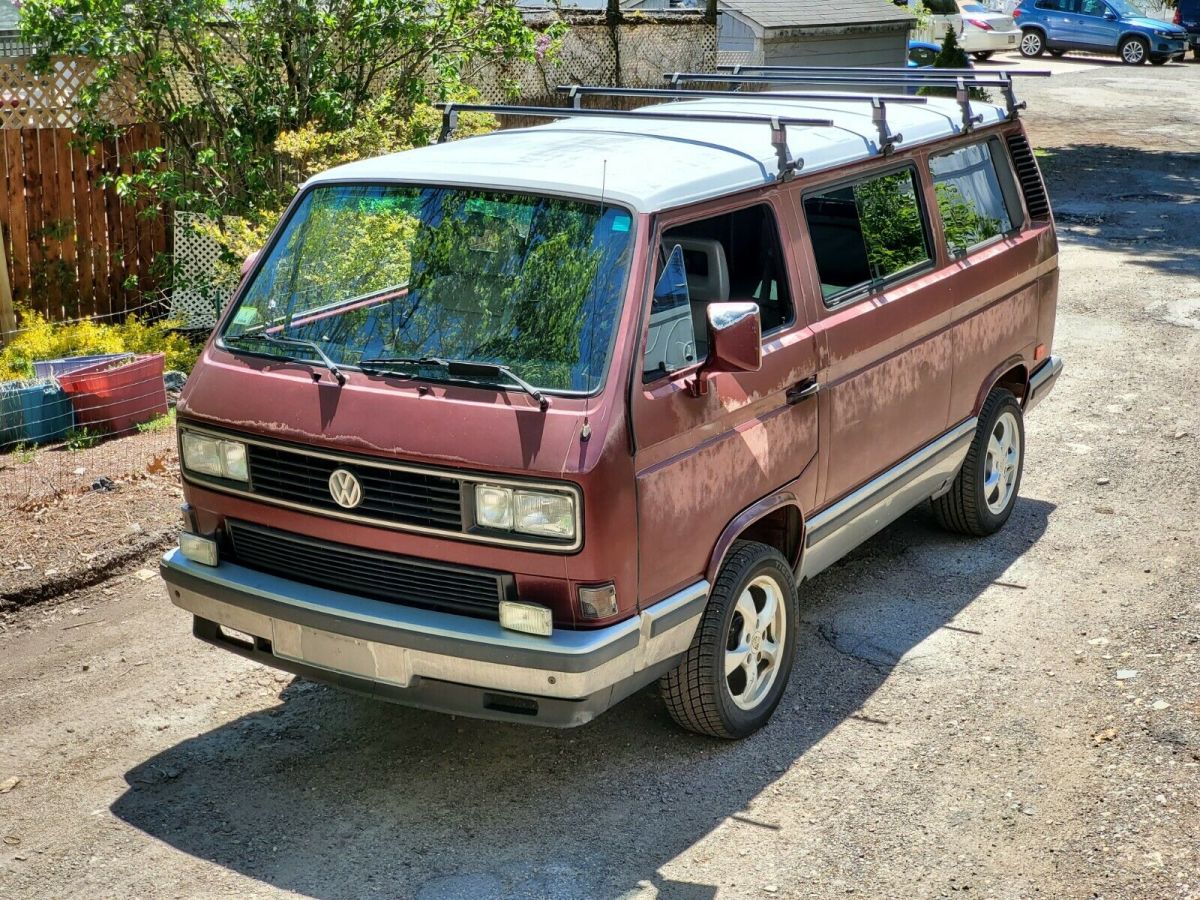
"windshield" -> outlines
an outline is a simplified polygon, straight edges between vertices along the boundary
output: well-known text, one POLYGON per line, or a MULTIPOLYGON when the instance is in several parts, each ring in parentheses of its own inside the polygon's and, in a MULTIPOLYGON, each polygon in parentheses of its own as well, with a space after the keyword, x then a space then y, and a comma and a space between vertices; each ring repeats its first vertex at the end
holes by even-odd
MULTIPOLYGON (((578 392, 596 389, 606 369, 630 261, 632 218, 624 209, 567 199, 460 189, 390 185, 326 185, 306 193, 246 290, 222 337, 232 349, 323 362, 416 374, 397 359, 469 360, 505 366, 533 385, 551 390, 578 392)), ((421 368, 421 377, 453 378, 443 367, 436 371, 421 368)), ((486 382, 511 387, 506 378, 483 378, 486 382)))
MULTIPOLYGON (((1107 0, 1108 6, 1120 15, 1128 17, 1145 17, 1145 12, 1125 0, 1107 0)), ((1103 14, 1104 10, 1100 10, 1100 14, 1103 14)))

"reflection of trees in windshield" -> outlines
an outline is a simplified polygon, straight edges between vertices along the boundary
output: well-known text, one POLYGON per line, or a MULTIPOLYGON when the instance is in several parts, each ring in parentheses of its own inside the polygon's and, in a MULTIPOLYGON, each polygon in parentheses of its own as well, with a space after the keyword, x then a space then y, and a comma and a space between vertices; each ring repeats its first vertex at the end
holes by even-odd
POLYGON ((281 321, 286 335, 317 341, 339 362, 354 364, 361 358, 381 356, 435 356, 502 363, 539 386, 579 391, 602 378, 628 267, 631 220, 627 213, 580 202, 515 195, 392 186, 334 186, 316 189, 299 209, 232 320, 229 336, 281 321))

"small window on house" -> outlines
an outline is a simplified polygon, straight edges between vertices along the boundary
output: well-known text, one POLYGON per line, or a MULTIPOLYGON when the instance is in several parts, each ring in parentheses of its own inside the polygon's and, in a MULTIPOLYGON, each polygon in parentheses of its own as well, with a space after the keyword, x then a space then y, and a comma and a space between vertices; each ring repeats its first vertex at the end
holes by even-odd
POLYGON ((758 303, 764 336, 789 325, 795 317, 775 218, 767 205, 759 205, 674 227, 662 235, 643 369, 645 382, 706 359, 708 347, 707 304, 714 302, 750 300, 758 303))
POLYGON ((930 164, 947 247, 952 255, 962 254, 1013 229, 1013 219, 998 174, 993 155, 993 141, 985 141, 931 157, 930 164))
POLYGON ((912 170, 904 169, 808 195, 804 200, 804 209, 824 298, 827 306, 871 289, 930 263, 931 255, 912 170))

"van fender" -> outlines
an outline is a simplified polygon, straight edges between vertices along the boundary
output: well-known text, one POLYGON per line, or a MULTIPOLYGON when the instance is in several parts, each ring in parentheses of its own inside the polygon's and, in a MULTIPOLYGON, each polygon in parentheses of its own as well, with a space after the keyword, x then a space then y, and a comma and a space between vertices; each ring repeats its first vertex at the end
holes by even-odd
POLYGON ((1021 354, 1014 354, 992 370, 983 383, 972 411, 972 415, 978 415, 987 397, 996 386, 1002 383, 1016 394, 1019 401, 1023 401, 1028 394, 1029 365, 1021 354), (1016 371, 1023 368, 1023 372, 1016 371))
POLYGON ((726 555, 733 544, 769 516, 781 513, 785 514, 786 527, 780 541, 762 541, 780 550, 792 568, 796 569, 804 542, 805 520, 798 497, 792 490, 784 488, 761 499, 742 511, 728 523, 715 544, 706 572, 706 578, 711 584, 715 582, 726 555))

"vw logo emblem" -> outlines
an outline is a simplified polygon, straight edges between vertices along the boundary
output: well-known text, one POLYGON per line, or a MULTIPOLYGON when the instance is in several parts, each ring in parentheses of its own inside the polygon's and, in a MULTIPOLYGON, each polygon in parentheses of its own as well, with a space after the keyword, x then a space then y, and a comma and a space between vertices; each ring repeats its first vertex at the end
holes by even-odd
POLYGON ((344 469, 337 469, 330 475, 328 483, 330 493, 334 501, 340 506, 347 509, 352 509, 358 506, 363 498, 362 486, 353 473, 344 469))

